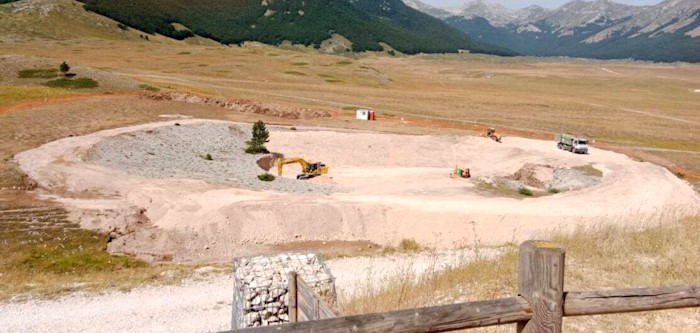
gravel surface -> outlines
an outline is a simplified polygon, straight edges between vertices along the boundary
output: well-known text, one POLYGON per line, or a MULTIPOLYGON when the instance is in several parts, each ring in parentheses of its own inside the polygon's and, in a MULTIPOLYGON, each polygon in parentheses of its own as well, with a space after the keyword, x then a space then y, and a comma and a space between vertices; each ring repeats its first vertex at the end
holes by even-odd
MULTIPOLYGON (((34 300, 14 302, 0 302, 0 333, 31 332, 152 332, 213 332, 231 329, 233 286, 232 275, 212 272, 206 268, 200 268, 193 278, 184 279, 179 285, 165 286, 148 286, 136 288, 128 292, 111 291, 100 294, 75 293, 52 300, 34 300)), ((389 278, 411 270, 417 275, 439 271, 451 266, 463 264, 475 258, 472 250, 453 250, 433 253, 423 253, 412 255, 402 254, 378 257, 359 257, 330 260, 326 262, 335 278, 340 298, 363 290, 368 284, 378 286, 389 278)), ((498 250, 482 249, 480 255, 491 256, 497 254, 498 250)))
MULTIPOLYGON (((254 155, 245 153, 246 141, 250 139, 252 125, 248 124, 202 123, 178 126, 174 125, 150 130, 127 133, 103 140, 92 148, 89 158, 90 162, 114 169, 121 170, 129 174, 152 178, 184 178, 204 180, 216 184, 254 190, 272 190, 284 192, 327 194, 337 191, 338 187, 331 184, 317 184, 312 181, 303 181, 281 177, 271 182, 260 181, 257 176, 265 172, 255 162, 264 155, 254 155), (212 160, 204 159, 207 154, 211 154, 212 160)), ((284 168, 288 175, 295 175, 299 173, 297 165, 289 165, 284 168)), ((280 132, 285 129, 275 129, 280 132)))

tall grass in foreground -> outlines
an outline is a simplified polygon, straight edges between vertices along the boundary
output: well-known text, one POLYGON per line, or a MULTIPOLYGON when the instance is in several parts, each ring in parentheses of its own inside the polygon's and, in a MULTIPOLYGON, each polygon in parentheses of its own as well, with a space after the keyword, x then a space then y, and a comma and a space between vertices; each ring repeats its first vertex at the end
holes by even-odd
MULTIPOLYGON (((614 288, 627 288, 682 284, 700 284, 700 216, 689 218, 651 221, 640 231, 637 226, 618 226, 614 225, 579 227, 568 233, 554 232, 544 238, 560 244, 566 248, 565 289, 569 291, 614 288)), ((381 285, 369 285, 340 304, 340 312, 344 315, 378 312, 466 301, 510 297, 517 294, 517 274, 518 254, 516 245, 508 245, 501 257, 494 259, 482 259, 424 277, 413 276, 410 269, 401 272, 381 285)), ((689 332, 700 323, 700 309, 686 309, 682 310, 571 318, 565 319, 565 331, 583 332, 596 330, 622 332, 637 332, 641 325, 646 325, 646 331, 689 332)), ((475 331, 502 332, 514 331, 513 324, 508 326, 480 329, 475 331)))

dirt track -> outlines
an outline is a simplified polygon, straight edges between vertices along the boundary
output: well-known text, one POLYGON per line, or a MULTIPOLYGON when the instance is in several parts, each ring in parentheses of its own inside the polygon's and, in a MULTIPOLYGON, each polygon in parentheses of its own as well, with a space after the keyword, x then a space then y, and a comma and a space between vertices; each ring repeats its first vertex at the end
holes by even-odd
MULTIPOLYGON (((270 151, 326 162, 330 167, 330 174, 312 181, 345 189, 331 194, 309 192, 304 194, 245 189, 182 178, 156 179, 87 162, 85 156, 96 143, 124 133, 172 125, 176 122, 165 122, 104 131, 80 137, 62 139, 16 156, 23 170, 39 183, 44 193, 57 198, 79 217, 83 226, 112 232, 115 240, 108 245, 112 252, 129 252, 156 259, 171 258, 176 261, 228 261, 233 256, 266 251, 271 244, 302 240, 367 240, 382 244, 396 243, 403 238, 415 238, 419 243, 440 248, 446 248, 479 242, 483 244, 497 244, 531 238, 554 229, 565 229, 579 224, 618 223, 640 224, 640 219, 672 214, 697 214, 700 210, 700 196, 684 182, 659 166, 636 162, 623 155, 593 148, 590 155, 576 155, 556 149, 552 142, 508 137, 502 145, 480 137, 430 136, 409 136, 317 129, 281 130, 271 129, 270 151), (487 195, 478 190, 478 179, 511 176, 526 163, 549 166, 561 169, 590 165, 603 174, 599 185, 549 196, 521 199, 487 195), (458 181, 447 176, 456 165, 469 167, 476 178, 458 181)), ((183 126, 204 120, 179 120, 183 126)), ((285 177, 293 178, 296 172, 288 172, 285 177)))

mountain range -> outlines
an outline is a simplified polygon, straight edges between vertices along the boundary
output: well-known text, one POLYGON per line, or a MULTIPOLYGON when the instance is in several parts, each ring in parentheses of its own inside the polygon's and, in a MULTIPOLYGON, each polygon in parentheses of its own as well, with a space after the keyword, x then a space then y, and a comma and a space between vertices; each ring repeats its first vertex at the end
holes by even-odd
POLYGON ((404 0, 407 5, 441 19, 475 39, 512 50, 525 55, 586 57, 608 59, 620 59, 627 58, 657 61, 677 61, 700 62, 700 0, 666 0, 654 6, 630 6, 607 0, 596 0, 592 1, 574 0, 554 9, 548 9, 533 5, 519 10, 510 10, 500 5, 480 0, 474 1, 452 10, 435 8, 416 0, 404 0))
POLYGON ((318 46, 335 35, 341 35, 352 43, 348 51, 379 51, 384 49, 381 43, 406 54, 452 52, 464 49, 481 53, 509 54, 510 51, 477 43, 464 34, 440 20, 409 7, 400 0, 213 0, 82 0, 85 9, 110 18, 124 25, 149 33, 157 33, 177 39, 183 39, 195 35, 212 39, 225 44, 239 44, 245 41, 257 41, 274 45, 287 41, 300 44, 318 46))

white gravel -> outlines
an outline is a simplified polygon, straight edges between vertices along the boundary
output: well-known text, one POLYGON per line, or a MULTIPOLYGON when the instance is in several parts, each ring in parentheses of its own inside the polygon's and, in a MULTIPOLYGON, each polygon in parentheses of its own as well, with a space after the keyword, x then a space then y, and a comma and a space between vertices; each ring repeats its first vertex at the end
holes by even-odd
MULTIPOLYGON (((154 129, 127 133, 100 141, 91 150, 89 161, 102 166, 123 171, 129 174, 151 178, 179 178, 198 179, 222 185, 255 190, 272 190, 286 192, 329 194, 335 191, 335 186, 281 177, 271 182, 260 181, 257 176, 265 172, 255 163, 262 155, 245 154, 246 141, 251 138, 252 124, 201 123, 197 124, 166 126, 154 129), (212 160, 204 159, 207 154, 211 154, 212 160)), ((285 170, 290 174, 298 174, 297 166, 288 166, 285 170)), ((286 129, 278 128, 274 131, 285 131, 286 129)), ((270 173, 276 174, 274 168, 270 173)))
MULTIPOLYGON (((135 332, 213 332, 231 329, 233 282, 229 274, 210 273, 183 280, 179 285, 165 286, 148 286, 136 288, 128 292, 111 291, 101 294, 73 293, 54 300, 35 299, 26 301, 0 302, 0 333, 33 332, 135 332)), ((394 276, 411 271, 417 276, 442 270, 451 266, 463 264, 476 257, 472 250, 453 250, 412 255, 401 254, 381 257, 359 257, 330 260, 326 262, 336 279, 336 286, 340 298, 362 291, 364 287, 380 284, 394 276)), ((486 249, 479 253, 484 256, 494 256, 499 251, 486 249)))

